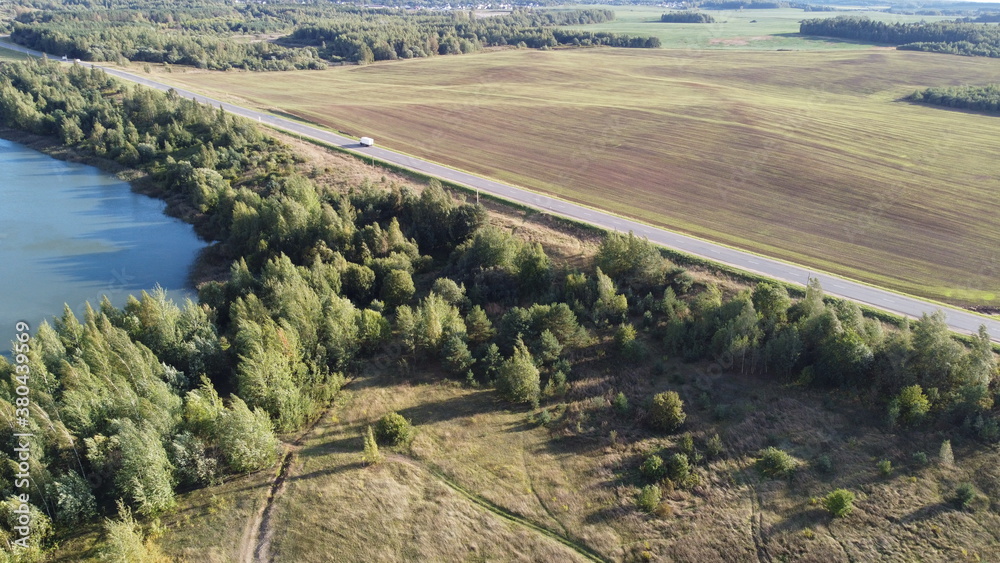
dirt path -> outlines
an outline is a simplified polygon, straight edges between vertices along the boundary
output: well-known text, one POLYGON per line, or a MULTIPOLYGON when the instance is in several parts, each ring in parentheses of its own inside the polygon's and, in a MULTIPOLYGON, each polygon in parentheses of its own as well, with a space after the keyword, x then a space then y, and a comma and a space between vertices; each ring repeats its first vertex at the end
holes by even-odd
POLYGON ((587 560, 603 563, 609 561, 598 552, 568 536, 542 525, 510 512, 473 492, 466 489, 449 478, 438 468, 428 463, 424 463, 410 457, 398 454, 389 454, 386 459, 397 462, 404 463, 427 471, 453 490, 480 507, 504 519, 546 536, 559 542, 575 551, 587 560))
POLYGON ((259 511, 247 523, 238 551, 238 563, 270 563, 272 560, 270 548, 274 533, 271 521, 274 503, 283 491, 285 483, 288 478, 298 450, 306 437, 324 420, 335 407, 337 396, 356 378, 352 377, 342 386, 326 409, 290 443, 283 443, 283 455, 279 471, 271 483, 268 498, 259 511))

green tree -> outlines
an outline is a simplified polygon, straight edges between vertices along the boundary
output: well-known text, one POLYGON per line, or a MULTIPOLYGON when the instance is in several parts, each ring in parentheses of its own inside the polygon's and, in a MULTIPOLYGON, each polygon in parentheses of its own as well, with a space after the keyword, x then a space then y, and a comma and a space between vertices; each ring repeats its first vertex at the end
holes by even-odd
POLYGON ((791 300, 786 289, 780 285, 762 282, 755 287, 752 293, 752 300, 754 308, 771 327, 783 323, 787 317, 787 312, 791 304, 791 300))
POLYGON ((364 447, 363 462, 369 465, 376 465, 382 462, 384 458, 380 451, 371 426, 369 425, 367 428, 364 438, 364 447))
POLYGON ((939 450, 939 463, 944 466, 949 467, 953 466, 955 461, 951 443, 950 440, 944 440, 939 450))
POLYGON ((464 339, 459 334, 453 334, 445 339, 441 352, 443 365, 448 372, 455 375, 465 375, 475 362, 475 360, 464 339))
POLYGON ((683 410, 683 402, 675 391, 669 391, 657 394, 653 398, 651 409, 649 415, 650 422, 654 428, 668 432, 672 432, 679 428, 684 422, 686 418, 686 414, 683 410))
POLYGON ((173 469, 158 433, 148 425, 136 426, 131 420, 123 420, 118 434, 120 465, 114 479, 117 490, 144 515, 153 515, 163 512, 174 505, 174 498, 172 477, 173 469))
POLYGON ((216 426, 215 437, 223 458, 231 469, 238 473, 247 473, 270 466, 277 459, 278 441, 274 433, 271 421, 265 412, 258 408, 251 412, 245 402, 235 395, 228 409, 220 413, 216 426))
POLYGON ((141 525, 133 516, 131 510, 119 502, 118 507, 119 515, 118 519, 106 519, 104 524, 106 541, 100 552, 100 559, 109 563, 165 563, 171 559, 164 555, 159 547, 146 539, 141 525))
POLYGON ((472 342, 479 344, 486 342, 495 335, 492 323, 480 305, 475 305, 469 311, 465 319, 469 340, 472 342))
POLYGON ((406 303, 412 298, 415 292, 415 287, 411 276, 407 271, 395 269, 389 271, 382 283, 381 298, 390 309, 406 303))
POLYGON ((526 403, 537 405, 540 393, 540 375, 526 346, 518 339, 512 356, 501 364, 498 371, 496 385, 498 391, 502 397, 511 402, 526 403))
POLYGON ((903 388, 898 397, 899 413, 905 423, 910 424, 918 424, 923 420, 929 411, 931 406, 930 402, 920 385, 916 384, 903 388))

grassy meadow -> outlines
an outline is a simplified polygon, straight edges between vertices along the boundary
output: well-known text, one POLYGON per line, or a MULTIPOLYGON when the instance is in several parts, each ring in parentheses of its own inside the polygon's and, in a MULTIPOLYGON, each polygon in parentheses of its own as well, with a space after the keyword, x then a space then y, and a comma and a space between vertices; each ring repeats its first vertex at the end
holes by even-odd
MULTIPOLYGON (((599 344, 586 353, 594 356, 568 397, 548 408, 553 421, 541 426, 531 410, 512 410, 492 393, 438 378, 434 369, 418 369, 402 377, 390 373, 353 381, 332 411, 300 445, 273 510, 270 560, 278 562, 347 561, 588 561, 579 552, 551 538, 552 533, 596 553, 604 561, 744 561, 765 553, 770 560, 860 561, 882 552, 890 561, 986 561, 1000 556, 997 514, 982 495, 966 510, 955 510, 950 500, 958 483, 972 482, 978 494, 998 498, 997 452, 957 449, 955 466, 936 465, 940 437, 885 433, 880 422, 846 404, 832 405, 822 392, 789 391, 764 380, 697 376, 706 366, 668 363, 668 376, 652 376, 647 369, 621 371, 621 362, 599 344), (641 397, 665 389, 677 389, 685 400, 688 428, 698 451, 715 432, 723 438, 724 455, 697 463, 698 486, 667 491, 656 516, 635 509, 635 497, 644 482, 637 469, 647 454, 677 452, 682 434, 663 437, 647 432, 635 414, 620 414, 610 404, 619 388, 641 397), (394 410, 413 422, 417 432, 409 446, 381 449, 387 459, 377 467, 362 464, 362 435, 368 425, 394 410), (758 450, 773 444, 791 453, 798 465, 791 478, 765 479, 753 467, 758 450), (847 488, 857 495, 854 511, 845 519, 832 519, 815 500, 836 488, 847 488), (876 465, 887 458, 893 470, 885 476, 876 465), (533 528, 501 517, 497 512, 514 515, 533 528), (926 463, 912 457, 918 451, 929 455, 926 463)), ((236 510, 266 496, 267 484, 245 479, 219 490, 209 489, 183 499, 178 515, 165 520, 166 530, 159 541, 166 553, 183 561, 221 561, 220 553, 233 553, 247 510, 236 510), (215 534, 203 535, 209 521, 215 534)))
MULTIPOLYGON (((671 10, 654 6, 607 6, 617 14, 615 21, 568 28, 597 32, 609 32, 658 37, 666 49, 755 49, 764 50, 787 49, 865 49, 871 45, 831 38, 799 36, 799 21, 804 19, 834 17, 842 15, 855 15, 888 22, 938 21, 951 18, 936 16, 916 16, 857 10, 833 12, 807 12, 797 8, 756 10, 701 10, 717 21, 709 24, 660 23, 660 15, 671 10)), ((584 9, 593 6, 572 6, 584 9)))
POLYGON ((594 49, 501 52, 282 74, 279 80, 262 80, 257 74, 153 70, 160 78, 231 101, 289 114, 356 136, 371 135, 382 145, 494 178, 709 239, 914 294, 958 304, 1000 304, 1000 229, 993 211, 1000 205, 996 155, 1000 146, 1000 119, 899 101, 919 87, 1000 82, 1000 60, 870 48, 865 50, 786 52, 594 49))

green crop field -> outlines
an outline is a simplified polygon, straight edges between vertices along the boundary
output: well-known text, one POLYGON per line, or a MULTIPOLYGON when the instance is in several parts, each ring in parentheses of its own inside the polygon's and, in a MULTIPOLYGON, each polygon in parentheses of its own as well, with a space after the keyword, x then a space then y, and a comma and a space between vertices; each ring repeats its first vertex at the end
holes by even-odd
MULTIPOLYGON (((870 49, 869 45, 837 39, 799 36, 799 21, 805 19, 834 17, 844 15, 861 16, 888 22, 936 21, 955 18, 932 16, 916 16, 867 11, 809 12, 795 8, 784 9, 706 10, 701 11, 717 20, 710 24, 694 24, 660 23, 660 15, 671 10, 654 6, 605 6, 615 12, 617 18, 611 22, 581 26, 569 26, 573 29, 622 33, 633 35, 659 37, 664 48, 699 49, 756 49, 765 50, 788 49, 870 49)), ((596 6, 574 6, 581 9, 592 8, 596 6)))
POLYGON ((870 48, 866 50, 781 52, 594 49, 500 52, 266 76, 249 73, 172 72, 159 77, 235 102, 285 112, 356 136, 373 135, 379 144, 498 179, 699 236, 915 294, 962 304, 1000 304, 1000 229, 995 213, 1000 203, 998 151, 1000 147, 1000 119, 899 101, 916 89, 934 85, 977 84, 1000 81, 1000 60, 870 48))

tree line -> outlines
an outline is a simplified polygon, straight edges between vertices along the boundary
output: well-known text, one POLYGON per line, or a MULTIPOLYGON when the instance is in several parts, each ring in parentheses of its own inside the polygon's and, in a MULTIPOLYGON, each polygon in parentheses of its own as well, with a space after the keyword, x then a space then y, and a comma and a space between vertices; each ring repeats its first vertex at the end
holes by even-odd
MULTIPOLYGON (((233 4, 201 0, 172 4, 154 0, 137 0, 110 10, 103 2, 50 6, 44 10, 21 10, 10 24, 12 41, 54 55, 91 61, 134 61, 187 65, 214 70, 242 69, 258 71, 275 70, 323 69, 330 62, 358 62, 467 53, 489 47, 508 45, 535 48, 600 45, 644 48, 659 47, 659 39, 616 34, 568 31, 557 26, 593 24, 615 19, 613 11, 597 9, 546 11, 523 9, 495 17, 476 17, 474 13, 462 11, 438 12, 328 4, 233 4), (253 40, 252 34, 282 35, 281 40, 253 40)), ((33 0, 15 0, 22 9, 40 4, 33 0)))
POLYGON ((1000 27, 983 24, 951 22, 887 23, 863 17, 840 16, 835 18, 803 20, 800 24, 800 34, 834 37, 869 42, 892 44, 900 49, 928 51, 973 56, 1000 57, 1000 27))
POLYGON ((1000 84, 990 84, 983 86, 937 87, 915 92, 906 98, 907 100, 917 102, 932 104, 941 106, 987 112, 1000 112, 1000 84))
POLYGON ((696 12, 669 12, 661 15, 660 22, 671 23, 715 23, 715 19, 712 15, 696 12))
MULTIPOLYGON (((627 362, 646 362, 665 353, 689 361, 713 360, 726 370, 851 390, 885 412, 893 424, 958 424, 980 440, 1000 441, 995 395, 997 367, 987 336, 982 332, 966 347, 953 339, 940 315, 893 327, 865 317, 854 304, 825 299, 817 282, 797 301, 779 284, 758 283, 753 289, 727 295, 714 283, 696 281, 645 239, 613 232, 603 239, 592 265, 581 269, 553 265, 542 246, 487 224, 484 208, 455 199, 434 181, 419 193, 397 185, 361 184, 344 193, 327 191, 296 171, 296 155, 246 120, 175 95, 118 83, 99 70, 33 61, 0 65, 0 123, 55 139, 68 147, 149 172, 157 194, 188 219, 230 265, 227 279, 202 284, 197 303, 173 304, 158 290, 132 298, 120 309, 105 301, 78 316, 70 309, 36 330, 29 357, 36 388, 32 451, 45 452, 32 460, 36 521, 54 523, 50 533, 34 536, 38 551, 77 524, 124 509, 151 516, 170 509, 177 492, 269 466, 276 459, 277 433, 298 429, 317 416, 347 380, 365 369, 400 370, 419 364, 472 384, 491 387, 508 403, 534 405, 561 400, 573 387, 576 350, 608 345, 627 362)), ((14 366, 0 358, 0 411, 14 412, 14 366)), ((9 447, 0 456, 0 498, 13 494, 9 447)), ((0 431, 3 443, 14 444, 10 428, 0 431)))
POLYGON ((425 12, 412 13, 386 9, 358 10, 349 17, 345 15, 296 28, 286 40, 286 44, 315 46, 327 60, 367 63, 380 60, 391 60, 475 52, 487 47, 512 46, 531 48, 549 48, 561 45, 589 46, 594 45, 641 48, 655 48, 661 45, 655 37, 639 37, 610 33, 566 30, 555 26, 580 25, 614 20, 614 12, 594 9, 543 12, 532 10, 518 10, 506 15, 478 18, 463 12, 448 14, 425 12))

